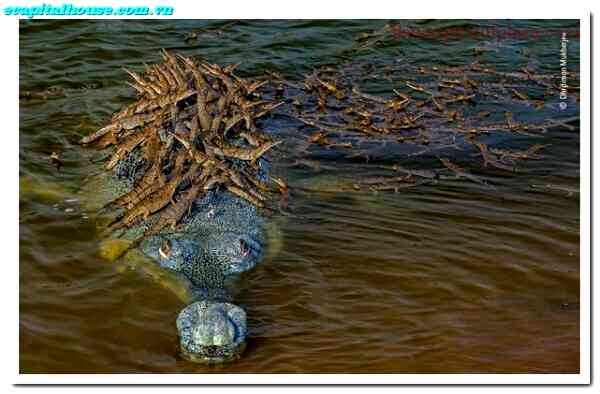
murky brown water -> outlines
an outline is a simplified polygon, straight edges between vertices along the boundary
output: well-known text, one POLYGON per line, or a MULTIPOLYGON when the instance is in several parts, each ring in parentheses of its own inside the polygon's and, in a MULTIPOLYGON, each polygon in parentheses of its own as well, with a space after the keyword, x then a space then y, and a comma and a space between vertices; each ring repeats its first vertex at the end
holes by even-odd
MULTIPOLYGON (((551 184, 579 190, 579 132, 554 132, 544 137, 549 146, 544 161, 524 163, 517 174, 485 173, 495 190, 465 181, 450 181, 389 194, 340 193, 321 191, 331 179, 365 170, 364 165, 339 163, 336 169, 314 173, 296 168, 280 168, 298 189, 293 199, 297 218, 281 220, 282 249, 242 277, 235 299, 249 317, 249 346, 241 361, 220 367, 206 367, 186 362, 179 357, 175 319, 184 305, 176 296, 139 270, 123 270, 99 257, 94 226, 77 192, 84 177, 95 168, 75 143, 80 136, 105 123, 111 113, 130 97, 120 66, 156 60, 158 47, 175 48, 191 55, 199 51, 215 62, 228 63, 244 58, 248 72, 270 64, 303 72, 328 53, 338 53, 356 34, 383 25, 381 21, 265 22, 247 22, 227 33, 208 37, 199 47, 184 44, 183 33, 211 23, 199 21, 131 22, 108 21, 63 23, 36 21, 21 24, 21 89, 43 89, 54 84, 66 89, 66 97, 20 102, 20 373, 228 372, 292 372, 433 373, 535 372, 576 373, 579 369, 579 194, 555 190, 532 190, 530 184, 551 184), (58 172, 48 164, 47 156, 54 147, 62 148, 66 165, 58 172)), ((408 55, 434 50, 424 45, 400 48, 408 55)))

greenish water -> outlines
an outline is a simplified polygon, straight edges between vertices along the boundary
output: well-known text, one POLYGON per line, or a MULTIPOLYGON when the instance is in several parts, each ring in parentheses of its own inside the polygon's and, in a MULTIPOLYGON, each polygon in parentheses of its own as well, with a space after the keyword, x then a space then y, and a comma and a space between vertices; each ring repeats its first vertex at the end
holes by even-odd
MULTIPOLYGON (((381 174, 376 165, 338 160, 322 160, 321 171, 289 166, 294 150, 286 148, 272 160, 293 189, 292 207, 298 218, 281 222, 282 249, 242 278, 235 301, 248 313, 250 337, 246 355, 235 364, 210 368, 188 363, 178 356, 175 318, 184 305, 175 295, 140 270, 123 270, 99 257, 95 226, 79 191, 86 177, 99 169, 89 159, 93 154, 76 146, 79 138, 105 125, 115 111, 134 97, 121 67, 139 70, 146 63, 160 62, 159 49, 166 48, 224 65, 241 61, 239 75, 259 75, 267 69, 277 70, 291 80, 300 80, 316 66, 329 65, 344 68, 361 79, 361 88, 372 94, 387 94, 402 78, 384 79, 382 69, 396 65, 463 65, 472 62, 474 47, 481 48, 481 60, 503 71, 531 67, 542 73, 559 73, 560 31, 576 29, 579 24, 567 21, 398 21, 399 26, 436 32, 441 38, 458 29, 467 33, 446 40, 416 36, 400 37, 384 27, 389 21, 194 21, 37 20, 20 22, 20 92, 56 91, 45 99, 23 98, 20 103, 20 367, 22 373, 215 372, 329 372, 400 373, 443 372, 514 372, 575 373, 579 368, 579 130, 555 129, 530 142, 549 144, 542 160, 521 163, 516 174, 476 169, 495 189, 463 180, 404 190, 399 193, 347 193, 335 189, 336 179, 353 179, 381 174), (499 41, 476 32, 478 28, 547 32, 538 38, 520 37, 499 41), (48 155, 59 149, 65 163, 59 172, 50 164, 48 155), (560 187, 532 189, 531 184, 560 187)), ((295 123, 273 119, 264 126, 291 145, 307 138, 295 123)), ((520 119, 537 123, 560 115, 554 107, 540 110, 510 108, 520 119)), ((569 43, 569 68, 578 69, 579 42, 574 36, 569 43)), ((561 115, 578 115, 577 104, 561 115)))

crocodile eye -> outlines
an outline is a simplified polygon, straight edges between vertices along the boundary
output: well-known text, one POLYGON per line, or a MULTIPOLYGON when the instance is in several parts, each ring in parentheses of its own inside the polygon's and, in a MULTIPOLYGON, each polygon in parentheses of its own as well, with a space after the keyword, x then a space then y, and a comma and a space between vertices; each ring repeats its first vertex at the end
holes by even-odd
POLYGON ((169 257, 171 253, 171 242, 168 240, 164 240, 159 249, 159 253, 161 257, 166 259, 169 258, 169 257))
POLYGON ((250 249, 244 240, 240 239, 240 248, 243 256, 246 257, 250 254, 250 249))

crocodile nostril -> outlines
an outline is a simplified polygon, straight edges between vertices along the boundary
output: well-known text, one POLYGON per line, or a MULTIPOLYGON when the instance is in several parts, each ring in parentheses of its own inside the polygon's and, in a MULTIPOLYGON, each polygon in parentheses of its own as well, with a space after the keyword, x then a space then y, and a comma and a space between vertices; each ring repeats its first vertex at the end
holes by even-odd
POLYGON ((169 258, 169 257, 171 253, 171 242, 168 240, 164 240, 159 249, 159 253, 161 257, 166 259, 169 258))

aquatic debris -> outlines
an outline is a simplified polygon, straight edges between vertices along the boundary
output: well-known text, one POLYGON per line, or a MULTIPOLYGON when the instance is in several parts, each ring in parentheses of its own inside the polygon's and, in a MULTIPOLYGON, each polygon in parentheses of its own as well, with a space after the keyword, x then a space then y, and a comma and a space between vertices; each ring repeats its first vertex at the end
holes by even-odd
POLYGON ((111 123, 81 139, 80 144, 114 149, 105 166, 108 171, 135 152, 139 155, 140 170, 131 189, 110 203, 124 208, 125 212, 108 225, 111 231, 130 227, 155 215, 159 216, 146 231, 144 236, 155 234, 166 228, 174 229, 189 211, 194 200, 211 190, 218 189, 226 190, 259 207, 265 207, 269 197, 284 193, 280 183, 271 179, 261 179, 260 159, 269 151, 281 143, 258 129, 255 122, 282 103, 261 99, 256 93, 266 82, 245 79, 235 73, 236 65, 222 66, 201 62, 162 50, 163 64, 147 65, 142 74, 125 69, 133 80, 129 83, 138 93, 138 100, 125 106, 112 117, 111 123))

